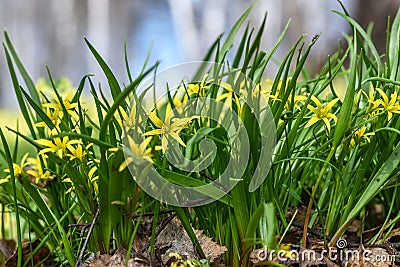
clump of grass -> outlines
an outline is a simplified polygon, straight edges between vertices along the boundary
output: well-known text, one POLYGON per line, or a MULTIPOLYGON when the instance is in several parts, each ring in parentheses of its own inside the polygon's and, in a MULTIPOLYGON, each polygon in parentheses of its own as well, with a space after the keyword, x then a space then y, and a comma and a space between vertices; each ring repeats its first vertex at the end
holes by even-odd
POLYGON ((324 234, 334 237, 325 243, 333 246, 353 220, 365 214, 370 203, 382 203, 387 215, 382 230, 370 242, 379 242, 383 233, 387 235, 398 221, 398 183, 400 143, 399 48, 400 12, 388 26, 387 51, 385 57, 379 56, 368 33, 347 14, 336 12, 350 23, 354 33, 347 37, 348 47, 345 51, 340 44, 338 51, 327 59, 319 74, 312 78, 305 67, 308 56, 319 35, 306 45, 303 35, 287 53, 273 79, 266 79, 263 74, 287 30, 289 23, 271 52, 262 51, 260 43, 266 22, 266 17, 257 32, 246 26, 231 63, 226 60, 236 34, 250 13, 251 7, 239 19, 222 43, 218 38, 190 79, 175 88, 164 87, 165 96, 152 109, 146 110, 144 102, 150 97, 155 82, 140 93, 139 89, 152 73, 157 80, 157 64, 147 68, 147 59, 141 72, 134 79, 126 60, 129 84, 122 87, 106 63, 90 42, 85 41, 107 77, 112 99, 107 99, 101 89, 96 89, 90 75, 83 77, 77 88, 59 89, 64 84, 54 80, 49 73, 47 90, 36 87, 18 57, 6 32, 4 49, 14 88, 29 134, 8 128, 38 150, 35 155, 17 156, 18 143, 10 150, 5 137, 1 154, 8 163, 8 175, 0 179, 0 202, 14 212, 17 219, 17 238, 19 244, 25 239, 42 239, 41 245, 50 248, 59 263, 73 265, 80 261, 85 251, 107 253, 118 246, 130 250, 140 222, 131 218, 147 211, 154 211, 150 254, 154 249, 157 225, 161 210, 173 207, 201 256, 205 256, 191 226, 204 229, 206 234, 228 249, 224 261, 231 266, 249 266, 249 253, 257 247, 279 248, 293 218, 288 218, 288 211, 308 204, 302 245, 307 246, 307 226, 321 224, 324 234), (234 175, 222 181, 223 186, 212 180, 222 177, 231 159, 235 160, 248 143, 247 166, 234 165, 234 175), (69 225, 93 222, 93 232, 84 243, 77 228, 69 225), (80 99, 85 86, 89 88, 96 111, 94 117, 80 99), (206 139, 215 143, 212 161, 207 161, 201 143, 206 139), (347 86, 344 98, 339 100, 334 79, 343 79, 347 86), (190 198, 185 192, 198 194, 203 204, 175 201, 190 198), (150 170, 155 170, 166 182, 160 185, 151 180, 150 170), (187 171, 188 162, 196 162, 205 166, 201 171, 187 171), (183 155, 181 165, 172 164, 175 154, 167 154, 172 150, 183 155), (182 187, 176 191, 163 191, 168 183, 182 187), (21 74, 24 85, 17 79, 15 66, 21 74), (146 182, 154 191, 147 191, 143 186, 146 182), (193 116, 193 107, 201 111, 193 116), (350 58, 349 68, 343 65, 350 58), (306 202, 301 195, 308 195, 306 202))

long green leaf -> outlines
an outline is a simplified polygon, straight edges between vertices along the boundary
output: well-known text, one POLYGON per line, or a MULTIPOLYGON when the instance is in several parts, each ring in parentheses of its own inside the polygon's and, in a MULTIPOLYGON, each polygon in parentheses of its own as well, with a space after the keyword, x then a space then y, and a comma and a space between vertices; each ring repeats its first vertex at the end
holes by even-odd
POLYGON ((32 122, 31 117, 29 113, 25 102, 21 93, 20 88, 18 81, 10 55, 6 47, 3 42, 3 45, 6 56, 6 58, 11 77, 13 85, 14 90, 18 101, 19 107, 32 136, 36 139, 36 135, 32 122))
MULTIPOLYGON (((344 100, 342 104, 338 118, 337 124, 335 128, 333 139, 333 149, 337 148, 349 126, 350 122, 356 88, 357 63, 357 39, 354 37, 353 40, 353 47, 350 54, 350 76, 348 85, 344 100)), ((357 34, 356 30, 354 30, 354 36, 357 34)))
POLYGON ((207 185, 207 183, 197 179, 167 170, 163 170, 163 177, 167 179, 171 182, 181 186, 187 187, 191 187, 196 191, 210 197, 216 199, 217 196, 225 195, 222 197, 217 200, 227 205, 229 205, 230 201, 230 197, 223 193, 225 192, 220 189, 213 187, 207 188, 207 191, 201 188, 195 188, 207 185))
POLYGON ((354 41, 356 45, 357 43, 356 41, 357 37, 356 32, 358 32, 363 37, 367 44, 374 58, 377 65, 377 74, 382 73, 383 67, 382 68, 382 63, 379 55, 371 39, 362 27, 352 18, 342 13, 337 11, 332 11, 335 13, 341 16, 347 20, 355 30, 354 31, 354 36, 355 34, 354 41))
MULTIPOLYGON (((217 63, 222 63, 222 60, 225 58, 226 54, 230 49, 233 44, 236 35, 243 23, 250 13, 251 11, 254 7, 256 3, 255 1, 247 10, 246 10, 236 22, 227 36, 223 44, 219 50, 218 48, 217 55, 218 53, 216 60, 217 63)), ((207 66, 208 62, 206 62, 210 59, 213 52, 220 42, 220 36, 213 45, 212 45, 207 54, 202 61, 206 61, 201 64, 193 78, 194 81, 198 81, 202 79, 202 76, 204 71, 207 66)))
MULTIPOLYGON (((109 252, 110 240, 112 232, 112 221, 114 220, 111 216, 111 201, 109 198, 109 192, 110 188, 109 185, 110 181, 108 164, 106 152, 106 147, 100 147, 100 162, 98 186, 99 186, 99 202, 100 210, 98 227, 100 232, 101 252, 109 252)), ((99 139, 102 143, 107 141, 107 131, 111 122, 112 122, 115 113, 130 93, 132 93, 143 79, 146 76, 159 64, 157 63, 141 75, 132 83, 125 88, 122 92, 115 96, 114 103, 109 109, 101 124, 99 134, 99 139)))
POLYGON ((220 55, 218 59, 218 62, 221 62, 222 59, 229 50, 230 49, 232 45, 236 35, 243 23, 250 13, 252 9, 253 9, 257 2, 254 2, 241 16, 236 22, 229 33, 224 42, 222 46, 220 51, 220 55))
POLYGON ((85 37, 85 42, 86 42, 90 50, 99 64, 107 78, 110 88, 113 99, 116 99, 121 92, 121 89, 119 84, 116 78, 109 67, 105 61, 93 46, 85 37))
POLYGON ((33 100, 38 104, 40 104, 40 99, 34 83, 20 60, 8 35, 7 31, 4 31, 4 34, 8 48, 16 64, 18 69, 20 72, 33 100))
POLYGON ((390 72, 390 79, 393 80, 398 80, 399 69, 398 69, 400 58, 400 9, 399 9, 395 18, 393 22, 392 27, 390 33, 390 39, 388 45, 388 51, 387 59, 390 72))
POLYGON ((42 109, 41 107, 36 104, 34 100, 30 97, 28 93, 26 92, 21 88, 20 87, 20 91, 24 94, 25 98, 38 115, 46 124, 50 129, 54 129, 55 127, 54 123, 51 120, 47 115, 42 109))
POLYGON ((380 169, 378 171, 371 180, 356 204, 349 214, 346 220, 335 234, 331 241, 331 244, 335 244, 335 243, 345 231, 350 224, 367 204, 382 190, 382 186, 386 183, 391 176, 392 172, 397 168, 400 162, 400 143, 399 143, 380 169))

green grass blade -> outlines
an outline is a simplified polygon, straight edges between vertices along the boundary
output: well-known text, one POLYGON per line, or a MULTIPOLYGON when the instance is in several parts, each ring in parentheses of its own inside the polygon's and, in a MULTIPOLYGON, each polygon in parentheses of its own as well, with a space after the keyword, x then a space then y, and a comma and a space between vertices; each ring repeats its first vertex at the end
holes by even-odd
POLYGON ((221 45, 220 55, 217 62, 221 62, 222 59, 227 52, 228 52, 232 45, 236 35, 243 23, 250 13, 252 9, 253 9, 257 2, 254 2, 241 16, 236 22, 229 33, 224 42, 222 46, 221 45))
POLYGON ((20 90, 24 95, 25 98, 38 115, 46 124, 50 129, 54 129, 55 127, 54 123, 51 120, 47 115, 47 114, 43 112, 42 108, 36 104, 34 100, 30 97, 28 93, 26 92, 21 88, 20 89, 20 90))
POLYGON ((236 55, 232 64, 232 68, 235 69, 237 69, 239 66, 240 61, 243 55, 244 47, 245 49, 246 42, 248 35, 249 28, 249 24, 247 24, 247 25, 244 32, 242 36, 242 39, 237 50, 236 55))
POLYGON ((255 74, 254 79, 254 81, 259 81, 264 73, 264 71, 267 65, 279 46, 282 42, 289 28, 291 21, 292 20, 289 20, 274 46, 269 53, 268 53, 255 74))
POLYGON ((76 92, 74 96, 71 101, 71 103, 75 103, 78 102, 83 91, 86 79, 87 79, 92 76, 94 75, 85 75, 81 80, 78 87, 76 92))
POLYGON ((386 34, 390 35, 390 39, 388 43, 388 49, 387 53, 388 53, 387 57, 388 65, 390 69, 390 79, 393 80, 398 80, 398 70, 397 66, 399 66, 400 54, 400 9, 399 9, 395 18, 392 25, 391 31, 386 34))
MULTIPOLYGON (((110 179, 109 174, 109 170, 106 153, 107 151, 104 147, 100 147, 100 162, 98 186, 99 186, 99 203, 100 207, 99 220, 100 242, 102 243, 100 246, 102 252, 109 252, 110 240, 112 229, 111 229, 113 218, 111 218, 111 202, 109 198, 109 185, 110 179)), ((111 122, 114 118, 114 114, 125 101, 126 97, 136 89, 138 85, 143 79, 147 75, 159 65, 157 63, 141 75, 131 84, 127 86, 124 90, 115 97, 113 105, 109 109, 101 124, 99 134, 99 139, 102 143, 107 141, 107 131, 111 122)))
POLYGON ((153 46, 153 39, 150 44, 150 46, 146 55, 146 57, 143 64, 142 68, 140 72, 140 74, 143 74, 144 73, 147 66, 148 62, 149 61, 153 46))
POLYGON ((32 136, 36 139, 36 134, 33 126, 31 117, 30 116, 25 102, 22 95, 19 84, 10 55, 6 47, 3 42, 3 45, 6 57, 7 62, 11 77, 13 85, 14 90, 17 98, 20 110, 23 116, 32 136))
MULTIPOLYGON (((357 32, 363 37, 375 60, 375 62, 377 66, 377 74, 378 74, 382 73, 383 67, 382 68, 382 63, 379 55, 371 39, 365 31, 355 20, 348 16, 342 13, 337 11, 332 11, 335 13, 339 15, 348 21, 355 30, 354 31, 354 39, 356 39, 357 37, 356 32, 357 32)), ((357 44, 358 43, 354 40, 355 44, 357 44)))
POLYGON ((127 49, 126 40, 124 40, 124 56, 125 66, 129 81, 131 84, 133 81, 133 80, 130 68, 128 57, 127 49))
POLYGON ((152 227, 150 245, 149 254, 152 255, 152 252, 153 254, 156 238, 156 234, 157 226, 159 218, 160 204, 160 202, 156 202, 155 206, 153 219, 152 223, 152 227))
POLYGON ((260 241, 264 242, 267 247, 272 249, 275 248, 276 242, 275 238, 276 234, 276 215, 273 203, 261 203, 253 213, 249 221, 246 231, 246 238, 245 240, 248 245, 255 242, 254 238, 256 235, 256 231, 261 221, 266 221, 266 232, 261 234, 261 236, 266 239, 260 241))
POLYGON ((22 237, 20 221, 19 209, 17 200, 16 185, 16 178, 14 174, 14 171, 12 159, 9 147, 5 137, 0 127, 0 135, 2 142, 4 150, 4 151, 8 165, 10 171, 13 195, 14 205, 16 218, 17 230, 17 245, 18 261, 17 259, 18 266, 21 266, 22 262, 22 237))
MULTIPOLYGON (((266 26, 267 13, 266 13, 263 18, 263 20, 258 31, 254 40, 250 48, 246 53, 244 61, 242 68, 242 72, 245 72, 247 68, 250 63, 250 61, 253 57, 254 54, 259 50, 261 41, 261 38, 264 32, 265 24, 266 26)), ((249 78, 253 78, 251 75, 249 78)), ((253 81, 256 82, 258 81, 253 81)))
POLYGON ((208 187, 205 189, 200 187, 207 185, 208 184, 198 179, 193 178, 189 176, 184 175, 167 170, 163 170, 163 177, 167 179, 169 181, 178 185, 186 187, 191 187, 196 191, 205 195, 211 198, 216 199, 221 202, 227 205, 229 205, 230 201, 230 197, 224 193, 224 191, 214 186, 215 187, 208 187), (220 197, 219 196, 223 195, 223 197, 218 198, 220 197))
POLYGON ((335 234, 331 241, 331 244, 335 244, 335 243, 345 231, 350 224, 365 206, 379 193, 382 188, 382 185, 386 183, 393 171, 396 169, 400 162, 400 142, 394 149, 392 153, 374 176, 363 193, 354 207, 349 214, 346 220, 335 234))
POLYGON ((8 35, 7 31, 4 31, 4 34, 6 41, 7 46, 15 62, 20 73, 29 91, 32 98, 36 103, 36 104, 40 104, 40 99, 34 83, 20 60, 16 52, 8 35))
MULTIPOLYGON (((215 60, 217 63, 221 63, 224 58, 225 58, 226 54, 230 49, 233 44, 233 42, 237 33, 244 22, 254 7, 256 3, 255 1, 247 10, 246 10, 236 22, 227 36, 224 42, 221 47, 217 52, 218 56, 215 60)), ((206 55, 203 59, 204 63, 200 65, 193 78, 194 81, 200 81, 204 72, 204 71, 207 66, 207 61, 209 61, 215 49, 219 46, 220 42, 220 37, 219 37, 210 48, 207 53, 206 55)))
POLYGON ((115 99, 113 104, 108 111, 103 121, 102 122, 100 132, 99 134, 101 142, 102 140, 103 142, 106 135, 107 129, 114 116, 114 114, 125 100, 126 97, 136 89, 136 88, 143 79, 145 77, 158 66, 158 63, 154 65, 144 73, 137 78, 134 82, 126 87, 115 99))
MULTIPOLYGON (((116 99, 121 92, 121 89, 119 84, 116 78, 109 67, 105 61, 93 46, 85 37, 85 41, 89 48, 92 53, 102 69, 108 81, 113 99, 116 99)), ((125 105, 124 108, 125 110, 125 105)))
POLYGON ((334 131, 333 140, 333 149, 337 149, 336 148, 342 140, 343 137, 349 126, 350 122, 354 99, 356 89, 357 67, 357 47, 356 30, 354 30, 353 48, 350 53, 350 76, 344 100, 338 117, 338 121, 334 131))

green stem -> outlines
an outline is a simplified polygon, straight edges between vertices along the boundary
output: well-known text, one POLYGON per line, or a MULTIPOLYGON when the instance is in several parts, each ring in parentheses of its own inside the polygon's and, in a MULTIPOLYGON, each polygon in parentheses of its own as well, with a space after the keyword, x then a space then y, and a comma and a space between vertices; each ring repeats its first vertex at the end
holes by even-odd
POLYGON ((311 211, 313 204, 313 200, 322 178, 329 164, 328 164, 335 152, 337 146, 333 146, 331 150, 321 170, 314 186, 312 192, 308 205, 305 219, 304 224, 303 235, 302 242, 302 246, 306 248, 307 240, 308 225, 310 221, 311 211))

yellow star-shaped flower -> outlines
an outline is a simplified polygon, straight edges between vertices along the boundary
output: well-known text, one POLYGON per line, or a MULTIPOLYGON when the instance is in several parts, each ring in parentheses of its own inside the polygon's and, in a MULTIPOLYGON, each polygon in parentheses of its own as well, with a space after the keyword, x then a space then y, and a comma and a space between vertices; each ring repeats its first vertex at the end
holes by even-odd
POLYGON ((316 107, 309 105, 306 107, 314 113, 314 117, 313 115, 305 126, 305 128, 307 128, 318 122, 322 120, 326 127, 328 131, 329 133, 330 131, 330 124, 329 119, 332 118, 336 124, 337 118, 331 111, 332 108, 339 99, 340 98, 337 98, 326 104, 322 105, 320 101, 314 96, 311 96, 311 100, 316 104, 316 107))
POLYGON ((158 129, 152 130, 145 133, 146 136, 161 135, 161 143, 163 154, 166 150, 168 145, 168 137, 170 136, 176 140, 180 144, 185 147, 186 146, 182 139, 179 136, 180 131, 195 117, 183 118, 171 118, 172 112, 171 112, 165 116, 166 118, 164 122, 160 120, 154 112, 150 112, 149 118, 158 129))

